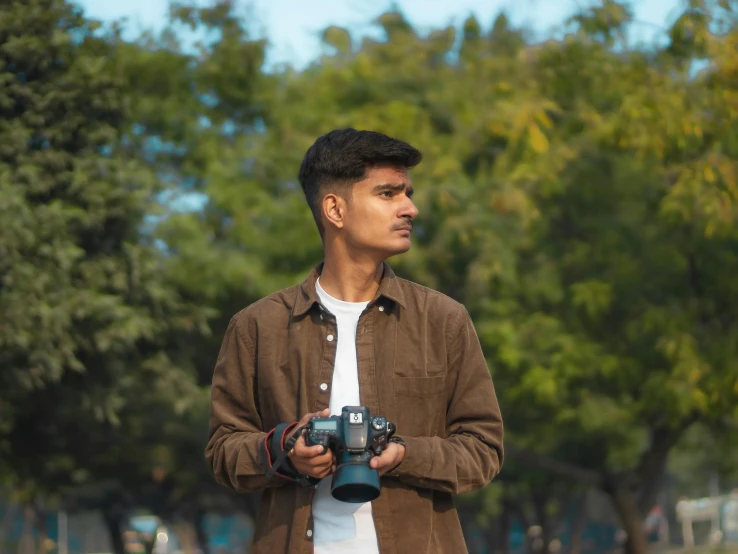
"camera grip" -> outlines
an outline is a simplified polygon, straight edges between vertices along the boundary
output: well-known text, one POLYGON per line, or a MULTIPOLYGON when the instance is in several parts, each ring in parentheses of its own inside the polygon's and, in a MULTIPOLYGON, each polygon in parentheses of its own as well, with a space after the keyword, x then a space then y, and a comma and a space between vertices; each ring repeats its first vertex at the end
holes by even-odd
POLYGON ((330 437, 327 435, 316 435, 308 431, 305 435, 305 442, 307 446, 315 446, 319 445, 324 447, 324 452, 328 450, 330 445, 330 437))

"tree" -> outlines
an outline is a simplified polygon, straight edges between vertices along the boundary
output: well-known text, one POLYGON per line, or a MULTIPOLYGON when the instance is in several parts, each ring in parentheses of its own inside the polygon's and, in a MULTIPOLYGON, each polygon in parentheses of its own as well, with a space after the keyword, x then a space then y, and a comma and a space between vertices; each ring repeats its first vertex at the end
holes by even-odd
MULTIPOLYGON (((272 81, 260 72, 264 54, 264 40, 253 40, 232 2, 219 1, 206 8, 182 4, 172 4, 169 25, 159 34, 148 33, 130 44, 117 39, 116 50, 130 99, 129 128, 136 131, 127 137, 126 151, 143 163, 167 188, 162 200, 165 209, 151 224, 152 235, 164 253, 162 270, 168 286, 180 296, 200 308, 206 318, 207 328, 194 327, 179 336, 176 346, 179 356, 191 363, 199 389, 188 409, 176 417, 164 413, 160 420, 164 432, 159 436, 150 435, 143 443, 154 445, 158 458, 151 462, 163 479, 136 499, 167 521, 184 521, 195 528, 201 548, 206 548, 202 520, 205 512, 241 511, 256 519, 258 495, 236 495, 215 483, 204 461, 203 451, 206 438, 210 381, 222 334, 233 312, 258 297, 247 278, 255 274, 261 283, 269 278, 257 272, 261 260, 256 256, 235 256, 221 240, 233 223, 203 191, 212 189, 212 183, 232 180, 232 165, 248 164, 247 154, 234 148, 235 144, 242 148, 263 123, 263 98, 272 81), (182 36, 194 36, 202 39, 189 45, 182 36), (240 160, 229 156, 244 155, 240 160)), ((234 195, 229 199, 217 199, 237 207, 243 200, 234 195)))
POLYGON ((14 457, 1 474, 26 491, 104 506, 113 535, 127 509, 142 505, 170 520, 186 520, 195 527, 202 509, 254 509, 253 498, 237 498, 212 485, 194 430, 206 422, 207 388, 224 327, 234 313, 263 295, 300 281, 321 257, 320 240, 296 179, 300 159, 316 137, 331 129, 349 126, 373 129, 408 140, 425 152, 425 161, 412 172, 419 209, 413 250, 391 262, 399 274, 440 290, 465 303, 473 317, 498 389, 507 425, 508 461, 498 484, 461 501, 468 534, 496 519, 503 533, 515 518, 540 524, 544 544, 557 534, 557 514, 589 487, 608 493, 630 537, 630 552, 643 553, 642 520, 658 492, 671 453, 693 427, 734 429, 738 399, 735 341, 736 199, 736 68, 733 60, 738 42, 732 4, 692 1, 668 32, 668 45, 632 45, 626 40, 633 17, 625 5, 608 0, 574 15, 562 39, 537 42, 500 15, 488 29, 470 17, 460 31, 451 26, 422 35, 395 10, 376 19, 385 37, 361 40, 336 26, 323 33, 327 53, 305 70, 263 71, 264 41, 254 40, 231 1, 200 8, 176 4, 167 30, 127 44, 117 32, 103 33, 63 2, 33 0, 39 11, 11 3, 0 11, 2 146, 0 150, 0 208, 5 226, 0 237, 0 381, 9 392, 0 405, 4 453, 14 457), (201 42, 185 47, 183 27, 201 42), (194 194, 196 205, 177 209, 194 194))
MULTIPOLYGON (((0 382, 4 391, 0 406, 1 477, 20 492, 30 505, 35 499, 60 500, 73 488, 103 478, 115 477, 121 485, 146 469, 140 462, 147 453, 148 444, 138 446, 132 418, 151 414, 152 407, 180 414, 193 396, 194 379, 178 350, 186 335, 199 327, 203 320, 198 307, 184 300, 163 276, 163 256, 151 235, 142 231, 164 185, 129 149, 126 142, 131 133, 124 76, 109 36, 99 33, 97 24, 84 18, 78 8, 61 0, 4 3, 0 10, 0 136, 0 214, 4 224, 0 240, 0 382)), ((159 429, 143 422, 150 435, 159 429)))
POLYGON ((420 36, 398 12, 379 17, 386 40, 365 39, 357 51, 348 48, 357 42, 335 27, 323 36, 333 49, 302 73, 288 69, 263 81, 263 128, 219 142, 219 158, 200 173, 208 203, 202 212, 171 219, 164 238, 178 253, 179 274, 205 281, 196 261, 216 252, 227 271, 206 281, 223 294, 223 305, 239 309, 246 301, 298 280, 320 256, 318 239, 294 176, 303 153, 319 134, 338 127, 372 128, 409 140, 426 153, 426 161, 413 171, 420 211, 414 250, 394 262, 398 273, 439 289, 464 302, 473 314, 507 414, 510 457, 609 493, 629 535, 631 552, 645 551, 640 522, 654 502, 670 451, 693 423, 735 417, 736 387, 734 308, 723 300, 735 296, 734 207, 735 99, 724 92, 735 77, 728 53, 735 50, 735 31, 711 34, 725 14, 716 7, 694 3, 672 30, 668 47, 632 46, 625 40, 633 17, 625 6, 610 0, 574 16, 565 39, 534 44, 500 18, 486 35, 471 19, 457 53, 454 27, 420 36), (701 57, 710 61, 703 73, 695 74, 692 62, 701 57))

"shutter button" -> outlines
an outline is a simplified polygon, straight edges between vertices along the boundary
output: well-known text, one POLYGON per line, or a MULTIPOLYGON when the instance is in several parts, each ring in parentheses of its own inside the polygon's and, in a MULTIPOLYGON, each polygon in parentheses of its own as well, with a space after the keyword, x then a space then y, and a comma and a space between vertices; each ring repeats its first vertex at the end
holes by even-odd
POLYGON ((322 383, 320 384, 320 388, 322 391, 326 391, 328 388, 328 387, 327 383, 322 383))
POLYGON ((327 335, 327 340, 328 342, 332 342, 334 340, 334 336, 332 334, 328 334, 330 335, 327 335))

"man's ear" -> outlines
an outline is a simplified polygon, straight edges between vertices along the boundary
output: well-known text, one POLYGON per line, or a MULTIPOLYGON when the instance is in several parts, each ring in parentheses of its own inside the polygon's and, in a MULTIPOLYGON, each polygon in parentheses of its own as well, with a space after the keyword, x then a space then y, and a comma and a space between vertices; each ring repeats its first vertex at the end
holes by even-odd
POLYGON ((332 225, 336 228, 339 229, 343 228, 346 211, 346 205, 345 200, 335 193, 329 193, 324 196, 322 203, 322 209, 323 215, 328 224, 332 225))

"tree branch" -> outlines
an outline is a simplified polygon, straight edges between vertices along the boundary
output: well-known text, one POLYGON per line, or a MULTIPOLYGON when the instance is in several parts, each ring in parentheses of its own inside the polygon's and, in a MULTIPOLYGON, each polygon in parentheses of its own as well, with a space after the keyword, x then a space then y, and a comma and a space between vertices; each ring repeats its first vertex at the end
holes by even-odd
POLYGON ((638 507, 645 516, 655 503, 665 471, 667 456, 686 430, 699 419, 699 413, 694 413, 687 417, 677 426, 673 428, 657 428, 652 431, 650 446, 641 457, 635 471, 641 489, 638 501, 638 507))
POLYGON ((592 487, 600 489, 605 488, 605 476, 599 472, 555 459, 548 456, 535 453, 530 451, 509 446, 506 446, 505 450, 506 456, 528 466, 552 473, 566 479, 592 487))
POLYGON ((514 500, 504 495, 502 499, 502 503, 505 510, 514 515, 518 518, 521 524, 524 529, 528 529, 530 526, 530 522, 520 502, 514 500))

